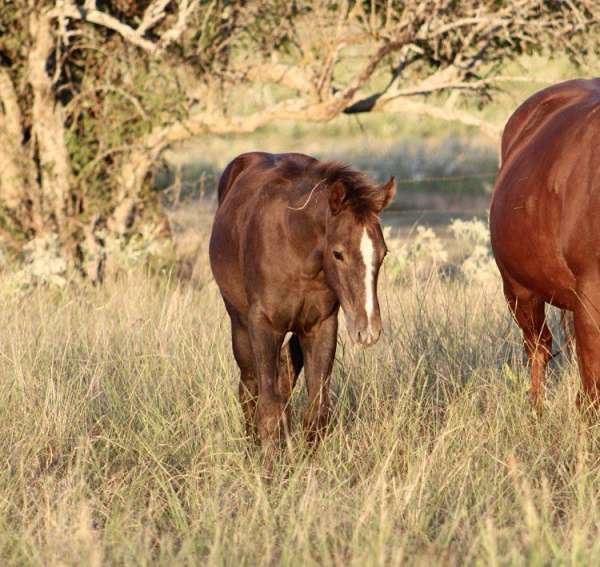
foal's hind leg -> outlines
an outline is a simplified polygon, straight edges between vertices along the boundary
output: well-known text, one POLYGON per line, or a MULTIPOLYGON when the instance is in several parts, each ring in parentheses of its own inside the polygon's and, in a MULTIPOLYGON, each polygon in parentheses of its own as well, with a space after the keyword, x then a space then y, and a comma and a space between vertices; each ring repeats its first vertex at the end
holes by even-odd
POLYGON ((258 383, 254 368, 254 359, 247 328, 243 324, 235 313, 230 310, 232 341, 232 346, 235 358, 240 370, 239 398, 245 420, 246 431, 247 436, 255 438, 257 433, 256 424, 256 409, 258 394, 258 383))
POLYGON ((522 329, 525 349, 531 369, 531 380, 530 399, 533 406, 539 411, 543 397, 545 374, 547 364, 551 356, 552 342, 552 336, 545 318, 545 303, 543 299, 522 287, 504 280, 504 291, 506 299, 518 325, 522 329))
POLYGON ((567 358, 571 360, 573 359, 574 349, 575 329, 574 331, 574 317, 572 311, 561 310, 560 321, 564 337, 562 349, 567 358))

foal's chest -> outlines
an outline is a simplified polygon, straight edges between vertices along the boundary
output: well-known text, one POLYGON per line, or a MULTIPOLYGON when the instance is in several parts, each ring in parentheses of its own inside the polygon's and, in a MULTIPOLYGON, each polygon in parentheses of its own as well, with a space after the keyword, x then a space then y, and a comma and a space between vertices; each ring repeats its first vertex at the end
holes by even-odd
POLYGON ((328 318, 338 309, 338 304, 336 296, 329 288, 324 286, 321 288, 313 288, 306 290, 305 294, 297 299, 300 301, 293 324, 295 331, 309 332, 315 325, 328 318))

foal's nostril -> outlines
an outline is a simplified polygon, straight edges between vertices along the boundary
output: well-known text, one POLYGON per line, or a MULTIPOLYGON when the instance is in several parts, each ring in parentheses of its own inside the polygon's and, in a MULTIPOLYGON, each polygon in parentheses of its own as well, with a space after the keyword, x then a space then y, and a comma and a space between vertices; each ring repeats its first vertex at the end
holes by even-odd
POLYGON ((364 344, 366 344, 366 346, 371 346, 375 344, 378 340, 381 334, 381 329, 378 329, 374 331, 371 329, 366 336, 366 340, 364 344))
POLYGON ((363 329, 356 332, 355 339, 357 343, 366 346, 370 346, 376 342, 380 334, 372 332, 373 331, 369 329, 363 329))

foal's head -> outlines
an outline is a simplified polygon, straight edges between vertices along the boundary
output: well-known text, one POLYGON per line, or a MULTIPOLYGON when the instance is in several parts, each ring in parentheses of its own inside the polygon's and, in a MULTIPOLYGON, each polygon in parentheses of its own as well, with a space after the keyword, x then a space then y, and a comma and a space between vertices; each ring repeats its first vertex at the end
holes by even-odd
POLYGON ((324 258, 324 270, 329 284, 335 291, 344 313, 347 328, 353 340, 360 344, 368 346, 374 344, 379 338, 381 331, 381 319, 377 293, 377 284, 379 270, 387 251, 378 217, 379 212, 385 208, 395 194, 395 182, 393 178, 383 185, 374 185, 368 182, 363 175, 343 168, 340 175, 329 185, 329 205, 330 213, 327 224, 324 258))

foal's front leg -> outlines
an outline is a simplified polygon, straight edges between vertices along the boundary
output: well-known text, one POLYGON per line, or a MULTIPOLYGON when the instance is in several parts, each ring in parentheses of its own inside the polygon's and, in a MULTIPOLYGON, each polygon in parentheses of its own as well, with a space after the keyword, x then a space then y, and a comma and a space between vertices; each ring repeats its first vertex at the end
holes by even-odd
POLYGON ((250 338, 254 355, 256 374, 258 381, 257 429, 261 443, 266 451, 270 451, 280 440, 283 434, 287 434, 288 426, 286 422, 285 407, 286 400, 282 399, 277 387, 277 380, 281 347, 283 342, 284 334, 273 330, 270 325, 261 314, 252 314, 249 319, 249 328, 250 338))
POLYGON ((329 379, 335 355, 337 336, 338 321, 336 313, 317 325, 308 333, 304 334, 301 338, 302 349, 304 354, 304 368, 308 394, 308 404, 304 417, 304 428, 309 442, 317 441, 326 430, 329 418, 329 379))

